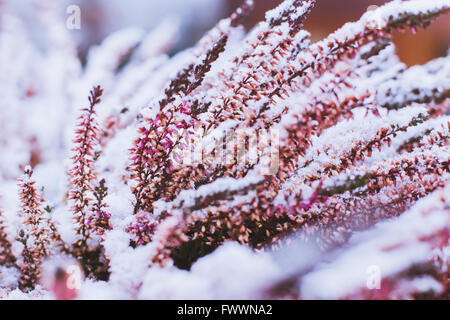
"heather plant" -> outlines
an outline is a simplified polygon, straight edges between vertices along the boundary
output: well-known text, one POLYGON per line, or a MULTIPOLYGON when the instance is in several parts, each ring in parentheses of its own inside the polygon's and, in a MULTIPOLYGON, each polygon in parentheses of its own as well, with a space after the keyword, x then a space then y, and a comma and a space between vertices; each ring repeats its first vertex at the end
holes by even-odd
POLYGON ((19 195, 22 209, 20 214, 23 218, 23 227, 19 232, 18 239, 23 245, 23 249, 21 253, 21 261, 19 263, 21 273, 21 277, 19 281, 19 286, 22 290, 26 290, 34 288, 39 278, 39 266, 44 258, 49 255, 51 237, 49 235, 48 221, 44 214, 42 207, 42 197, 38 192, 35 185, 35 181, 32 180, 32 170, 29 166, 24 169, 24 174, 19 180, 19 195))
POLYGON ((189 298, 232 299, 286 298, 293 299, 448 299, 450 209, 449 134, 450 60, 449 55, 409 68, 397 58, 392 32, 427 28, 437 16, 449 14, 449 0, 395 0, 365 13, 357 22, 350 22, 316 43, 302 25, 315 4, 315 0, 285 0, 248 33, 240 24, 253 7, 253 1, 247 0, 228 18, 222 20, 193 46, 171 57, 166 55, 178 33, 173 23, 166 21, 149 34, 137 28, 119 30, 91 49, 83 66, 68 30, 58 27, 57 4, 42 3, 35 12, 45 33, 46 52, 39 50, 15 14, 0 6, 0 59, 9 77, 0 76, 1 107, 0 148, 5 156, 0 157, 2 208, 0 212, 0 297, 55 298, 184 299, 189 298))
POLYGON ((2 212, 0 210, 0 216, 2 220, 0 220, 0 238, 1 248, 0 261, 2 266, 5 265, 10 265, 14 263, 16 259, 12 252, 12 246, 11 242, 8 238, 8 235, 6 231, 6 228, 3 221, 2 212))

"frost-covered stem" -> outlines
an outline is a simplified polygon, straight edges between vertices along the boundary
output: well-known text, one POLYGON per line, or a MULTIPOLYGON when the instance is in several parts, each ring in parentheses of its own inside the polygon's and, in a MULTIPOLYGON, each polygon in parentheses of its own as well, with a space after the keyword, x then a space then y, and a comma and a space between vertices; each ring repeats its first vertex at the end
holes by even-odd
POLYGON ((93 166, 94 160, 94 150, 98 142, 98 134, 99 128, 96 117, 95 106, 101 101, 100 98, 103 92, 100 86, 96 86, 91 90, 89 98, 89 107, 82 109, 83 113, 79 118, 79 122, 75 132, 74 147, 72 150, 74 154, 71 159, 73 160, 73 166, 69 172, 71 180, 71 188, 69 192, 69 199, 73 202, 72 213, 76 223, 76 233, 81 237, 73 244, 81 248, 86 247, 86 243, 90 236, 90 229, 88 225, 87 220, 91 207, 91 199, 89 194, 93 189, 93 182, 96 177, 95 170, 93 166))
MULTIPOLYGON (((385 144, 390 145, 391 139, 397 135, 398 133, 407 131, 409 128, 414 127, 426 121, 427 117, 420 113, 418 116, 413 118, 407 125, 402 126, 394 124, 388 127, 383 127, 376 132, 373 138, 368 141, 355 141, 354 146, 349 150, 346 151, 339 155, 339 165, 332 165, 324 167, 322 171, 307 175, 307 181, 314 181, 327 177, 331 174, 335 174, 343 171, 352 165, 354 165, 359 161, 363 161, 366 157, 370 158, 373 150, 377 149, 380 150, 385 144)), ((309 160, 301 167, 306 168, 314 160, 309 160)))
POLYGON ((19 180, 19 196, 21 204, 21 215, 24 219, 24 226, 19 233, 19 237, 24 246, 22 254, 23 260, 20 265, 21 271, 20 286, 22 290, 26 290, 34 288, 39 278, 40 274, 39 268, 43 258, 47 256, 50 252, 48 246, 50 242, 48 223, 48 219, 43 217, 42 198, 36 189, 35 183, 32 179, 33 170, 29 166, 24 169, 24 175, 19 180))
POLYGON ((105 231, 113 229, 110 221, 110 214, 106 211, 108 206, 105 202, 105 198, 108 193, 108 189, 105 184, 105 179, 101 179, 98 186, 95 186, 93 194, 96 200, 92 207, 92 213, 88 221, 88 223, 92 231, 98 235, 104 236, 105 231))
POLYGON ((65 243, 60 234, 54 222, 49 220, 48 223, 49 228, 50 232, 50 237, 54 244, 64 253, 68 255, 70 255, 72 252, 68 245, 65 243))
POLYGON ((222 71, 222 78, 228 89, 220 98, 220 104, 214 103, 207 130, 217 127, 220 123, 228 119, 242 119, 248 111, 250 116, 255 117, 259 113, 264 112, 266 108, 266 103, 260 108, 261 103, 265 101, 263 98, 271 91, 279 86, 279 80, 283 78, 284 69, 289 67, 288 61, 295 59, 296 55, 309 44, 309 34, 305 31, 299 32, 304 20, 316 1, 311 0, 303 1, 286 0, 278 7, 266 15, 266 21, 260 24, 250 35, 245 44, 244 51, 233 59, 234 65, 232 69, 222 71), (249 72, 241 72, 242 68, 249 72))
POLYGON ((450 97, 450 81, 449 77, 450 69, 449 65, 450 57, 448 56, 433 60, 424 65, 411 67, 400 74, 395 78, 380 84, 376 94, 376 98, 379 104, 388 109, 393 110, 402 108, 412 103, 429 103, 433 102, 437 104, 441 103, 450 97))
POLYGON ((399 153, 406 152, 412 152, 413 149, 424 147, 426 145, 432 144, 440 146, 448 145, 450 136, 449 137, 450 125, 450 120, 446 124, 442 124, 441 128, 426 129, 424 132, 417 136, 412 137, 403 143, 395 150, 399 153))
POLYGON ((16 260, 16 259, 12 251, 12 246, 11 242, 8 238, 8 235, 6 231, 6 226, 4 225, 4 221, 2 209, 0 207, 0 266, 10 266, 14 264, 16 260))
POLYGON ((156 222, 151 222, 149 218, 145 212, 141 212, 135 215, 135 219, 131 224, 126 227, 126 231, 131 235, 132 245, 137 246, 146 244, 152 241, 152 236, 156 228, 156 222))
POLYGON ((199 40, 192 50, 194 59, 199 57, 207 52, 217 41, 219 39, 224 36, 229 36, 236 30, 240 27, 241 21, 251 13, 254 8, 254 0, 244 0, 242 4, 227 18, 221 20, 199 40))
MULTIPOLYGON (((361 174, 354 173, 343 179, 338 177, 334 180, 339 180, 333 185, 324 187, 320 193, 325 196, 339 194, 366 186, 369 187, 367 191, 371 190, 375 191, 384 186, 396 185, 397 178, 409 177, 411 180, 417 175, 420 179, 426 174, 432 174, 441 175, 449 170, 449 160, 442 159, 442 155, 433 155, 429 149, 418 149, 414 151, 383 162, 374 168, 368 170, 363 167, 356 170, 365 173, 361 174)), ((448 147, 436 147, 433 149, 440 153, 448 151, 448 147)))
POLYGON ((219 38, 205 54, 204 57, 200 63, 193 63, 179 73, 175 78, 170 81, 168 88, 165 89, 165 95, 159 103, 160 111, 163 111, 166 106, 175 101, 177 96, 182 97, 180 98, 187 96, 199 86, 200 86, 206 74, 210 71, 212 63, 217 60, 220 54, 223 52, 228 39, 228 35, 224 35, 219 38))

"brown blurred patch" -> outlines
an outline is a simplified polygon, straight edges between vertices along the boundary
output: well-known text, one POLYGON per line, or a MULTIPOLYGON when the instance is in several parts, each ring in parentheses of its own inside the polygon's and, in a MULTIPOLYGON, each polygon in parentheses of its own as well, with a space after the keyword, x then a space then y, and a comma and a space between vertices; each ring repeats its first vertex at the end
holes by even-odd
MULTIPOLYGON (((446 51, 450 44, 450 15, 448 14, 435 21, 427 30, 420 30, 416 35, 412 35, 409 31, 403 34, 398 32, 394 33, 394 39, 400 59, 408 65, 422 64, 436 57, 446 55, 446 51)), ((305 29, 311 32, 314 41, 320 40, 347 22, 358 20, 361 15, 372 5, 380 5, 390 1, 384 0, 318 0, 315 7, 305 23, 305 29)), ((247 19, 245 26, 249 29, 259 21, 264 20, 264 13, 282 2, 282 0, 255 0, 256 5, 253 13, 247 19)), ((242 0, 227 0, 228 4, 228 11, 231 12, 242 3, 242 0)))
POLYGON ((420 29, 415 36, 409 31, 402 33, 398 31, 394 33, 394 41, 397 47, 397 52, 401 60, 408 65, 423 64, 434 58, 447 55, 447 51, 450 45, 450 14, 448 14, 439 18, 426 30, 420 29))

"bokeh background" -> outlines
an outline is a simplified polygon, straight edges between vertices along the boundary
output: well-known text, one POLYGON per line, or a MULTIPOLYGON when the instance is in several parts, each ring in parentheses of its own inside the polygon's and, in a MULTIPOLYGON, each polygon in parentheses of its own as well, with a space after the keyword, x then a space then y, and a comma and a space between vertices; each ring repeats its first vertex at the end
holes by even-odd
MULTIPOLYGON (((84 56, 91 45, 99 43, 111 32, 127 27, 135 26, 150 30, 165 19, 169 19, 179 25, 180 33, 172 54, 194 43, 200 38, 202 34, 216 23, 220 18, 228 16, 244 0, 93 0, 43 0, 61 2, 66 5, 73 4, 79 5, 82 10, 82 30, 73 30, 74 36, 79 43, 80 56, 84 56)), ((443 16, 427 30, 421 30, 415 36, 409 32, 401 33, 396 31, 394 38, 400 59, 408 65, 421 64, 435 57, 446 55, 450 44, 450 15, 443 16)), ((356 20, 371 6, 390 2, 387 0, 317 0, 316 6, 306 22, 305 28, 312 33, 313 40, 319 40, 338 28, 346 22, 356 20)), ((255 0, 256 6, 254 11, 245 22, 245 27, 250 28, 263 19, 265 11, 278 5, 283 0, 255 0)), ((16 8, 32 28, 33 17, 31 13, 33 0, 15 0, 6 2, 16 8)), ((66 12, 61 12, 62 16, 67 16, 66 12)))

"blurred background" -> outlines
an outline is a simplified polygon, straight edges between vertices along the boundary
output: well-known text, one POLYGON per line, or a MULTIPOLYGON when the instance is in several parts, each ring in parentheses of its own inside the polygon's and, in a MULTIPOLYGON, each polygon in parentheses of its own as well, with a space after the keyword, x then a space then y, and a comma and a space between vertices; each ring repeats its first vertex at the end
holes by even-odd
MULTIPOLYGON (((112 32, 126 27, 135 26, 149 30, 168 18, 177 23, 180 29, 180 35, 172 54, 196 42, 205 31, 212 27, 219 19, 227 16, 244 1, 242 0, 95 0, 39 0, 43 1, 63 1, 63 8, 75 3, 81 7, 81 15, 82 25, 81 30, 72 30, 79 44, 79 52, 82 57, 91 45, 100 43, 103 38, 112 32)), ((394 38, 401 60, 410 66, 416 64, 422 64, 435 57, 446 55, 450 44, 450 15, 443 16, 427 30, 420 30, 415 36, 408 32, 403 33, 395 32, 394 38)), ((346 22, 357 20, 370 6, 385 4, 389 0, 317 0, 316 6, 306 22, 305 28, 312 33, 313 40, 319 40, 338 28, 346 22)), ((278 5, 283 0, 255 0, 256 6, 254 11, 245 22, 245 27, 250 28, 263 19, 265 11, 278 5)), ((13 7, 25 19, 32 21, 32 0, 16 0, 10 1, 0 0, 13 7)), ((61 12, 63 18, 68 16, 66 12, 61 12)))

